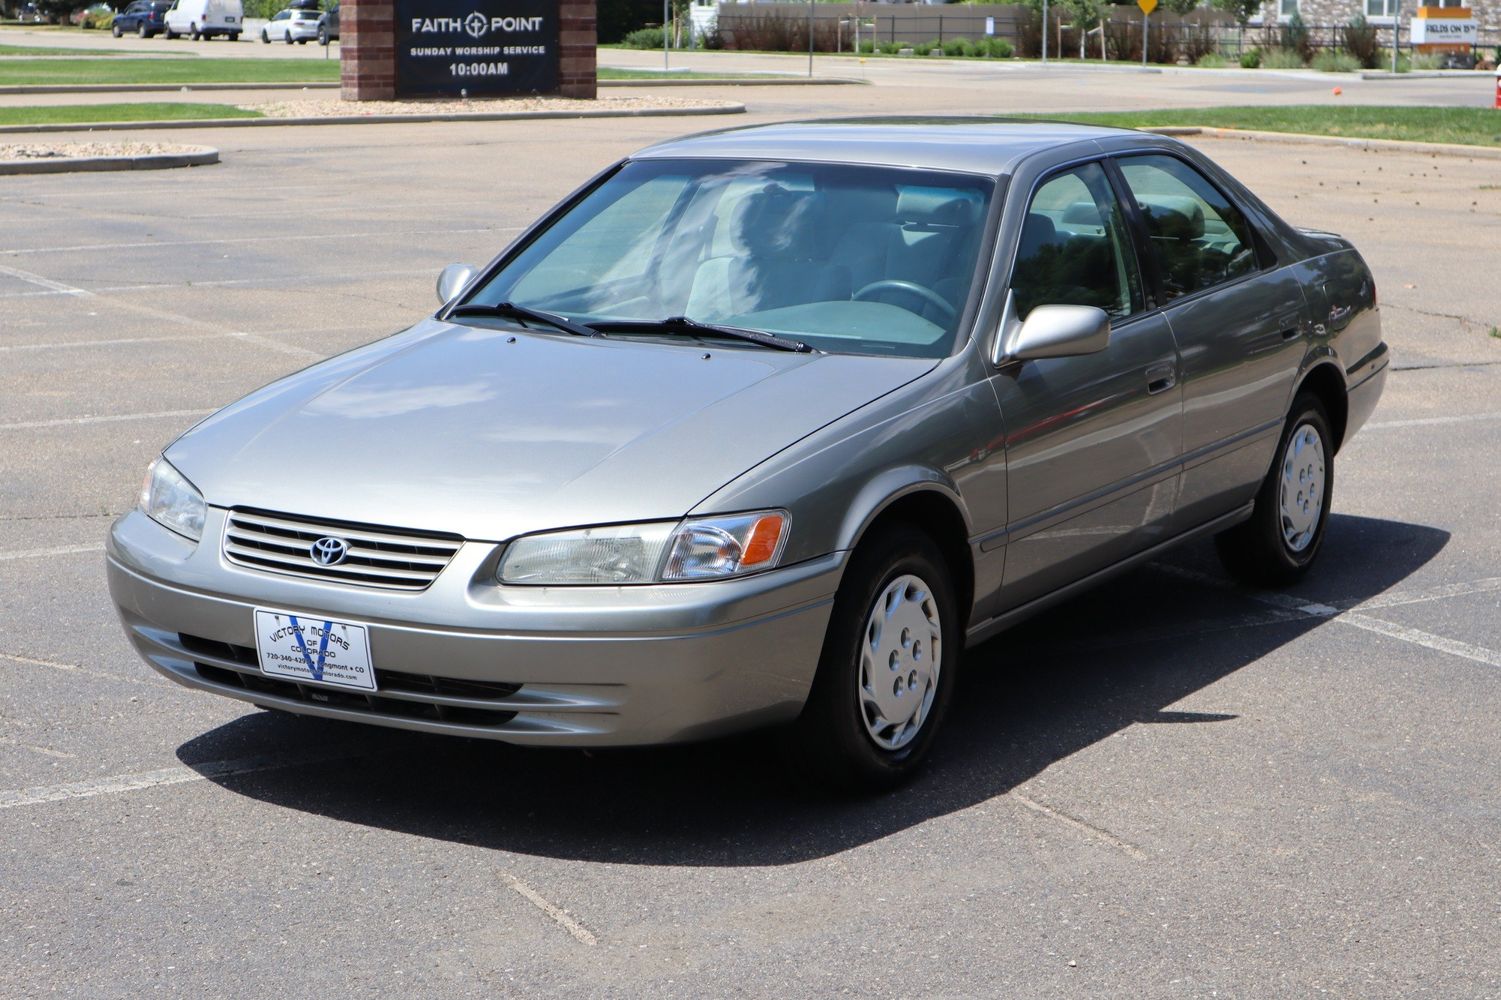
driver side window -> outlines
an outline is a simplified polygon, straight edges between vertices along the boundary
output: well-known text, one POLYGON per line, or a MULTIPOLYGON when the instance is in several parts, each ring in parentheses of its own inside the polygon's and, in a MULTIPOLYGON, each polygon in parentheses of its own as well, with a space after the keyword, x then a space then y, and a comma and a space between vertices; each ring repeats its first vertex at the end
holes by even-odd
POLYGON ((1085 305, 1101 308, 1113 319, 1119 319, 1141 309, 1143 300, 1139 273, 1120 206, 1102 167, 1092 162, 1053 176, 1038 189, 1027 209, 1010 284, 1018 318, 1024 319, 1035 306, 1047 304, 1085 305))

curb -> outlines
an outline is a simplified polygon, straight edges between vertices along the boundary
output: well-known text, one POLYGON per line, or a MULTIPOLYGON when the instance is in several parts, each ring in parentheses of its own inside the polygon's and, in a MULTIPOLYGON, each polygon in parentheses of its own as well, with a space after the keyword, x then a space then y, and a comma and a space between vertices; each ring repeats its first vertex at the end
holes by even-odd
POLYGON ((1171 136, 1203 136, 1213 138, 1235 139, 1305 145, 1314 145, 1401 152, 1440 154, 1486 159, 1501 159, 1501 147, 1489 147, 1401 140, 1346 137, 1233 129, 1213 127, 1171 126, 1142 128, 1138 131, 1171 136))
POLYGON ((598 87, 654 87, 671 86, 680 87, 703 86, 811 86, 834 85, 868 85, 870 81, 851 78, 788 78, 770 77, 763 79, 754 77, 728 78, 673 79, 665 77, 661 80, 648 78, 639 79, 603 80, 598 82, 598 87))
POLYGON ((164 169, 214 164, 220 161, 219 150, 206 147, 193 152, 152 154, 131 156, 62 157, 32 160, 0 161, 0 175, 9 175, 164 169))
POLYGON ((1361 72, 1360 79, 1368 81, 1426 79, 1478 79, 1488 81, 1494 77, 1492 72, 1479 70, 1415 71, 1394 74, 1389 71, 1372 70, 1361 72))
POLYGON ((477 122, 525 120, 701 116, 745 113, 744 104, 725 104, 710 108, 664 108, 660 109, 454 113, 312 117, 207 119, 173 121, 150 121, 87 123, 66 123, 0 127, 0 134, 13 134, 258 127, 386 124, 440 122, 477 122))

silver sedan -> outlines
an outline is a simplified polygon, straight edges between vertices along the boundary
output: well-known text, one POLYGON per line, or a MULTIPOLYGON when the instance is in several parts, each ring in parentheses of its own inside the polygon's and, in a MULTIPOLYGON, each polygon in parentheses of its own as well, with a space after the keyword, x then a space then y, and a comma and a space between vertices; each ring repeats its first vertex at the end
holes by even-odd
POLYGON ((1315 561, 1330 511, 1336 453, 1376 407, 1388 366, 1370 270, 1340 236, 1293 228, 1201 154, 1167 137, 1065 125, 923 120, 790 124, 719 132, 656 145, 602 172, 481 269, 454 265, 439 278, 439 312, 409 329, 270 384, 208 418, 171 444, 149 470, 138 507, 113 524, 108 543, 109 585, 130 639, 152 667, 187 686, 289 712, 534 745, 630 745, 701 739, 752 727, 779 727, 804 770, 846 787, 882 787, 906 778, 926 757, 942 725, 965 647, 1183 540, 1212 533, 1231 572, 1264 585, 1293 581, 1315 561))

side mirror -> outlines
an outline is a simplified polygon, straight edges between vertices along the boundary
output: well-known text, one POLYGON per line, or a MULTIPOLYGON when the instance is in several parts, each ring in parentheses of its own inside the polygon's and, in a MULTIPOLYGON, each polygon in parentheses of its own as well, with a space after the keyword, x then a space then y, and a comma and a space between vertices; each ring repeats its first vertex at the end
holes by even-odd
POLYGON ((461 292, 478 273, 478 269, 472 265, 455 263, 444 268, 437 279, 436 288, 437 296, 440 304, 446 304, 461 292))
POLYGON ((1008 297, 995 355, 997 365, 1010 361, 1087 355, 1105 349, 1109 343, 1110 323, 1108 314, 1100 308, 1080 305, 1041 305, 1033 308, 1023 323, 1016 320, 1013 301, 1008 297))

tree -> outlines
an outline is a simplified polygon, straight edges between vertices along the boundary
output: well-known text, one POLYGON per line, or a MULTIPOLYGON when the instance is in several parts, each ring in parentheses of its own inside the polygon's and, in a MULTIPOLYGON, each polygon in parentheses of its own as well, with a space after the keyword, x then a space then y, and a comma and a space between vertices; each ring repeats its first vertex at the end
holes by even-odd
POLYGON ((1195 10, 1201 5, 1199 0, 1163 0, 1163 5, 1167 10, 1180 16, 1186 15, 1195 10))
POLYGON ((1262 0, 1210 0, 1213 6, 1228 13, 1243 30, 1252 16, 1256 14, 1262 6, 1262 0))

